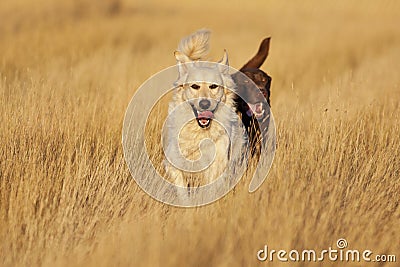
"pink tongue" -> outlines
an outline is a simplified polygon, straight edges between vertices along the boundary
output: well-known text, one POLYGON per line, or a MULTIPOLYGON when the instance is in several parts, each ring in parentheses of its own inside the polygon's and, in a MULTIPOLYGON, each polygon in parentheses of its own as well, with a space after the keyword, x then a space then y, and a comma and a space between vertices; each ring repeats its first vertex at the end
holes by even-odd
POLYGON ((211 111, 204 111, 198 114, 198 116, 199 119, 208 119, 213 118, 213 114, 214 115, 211 111))
POLYGON ((262 108, 263 108, 261 103, 257 103, 255 106, 256 110, 257 113, 261 113, 262 112, 262 108))
POLYGON ((262 103, 257 103, 255 104, 249 104, 250 109, 247 111, 247 115, 250 116, 254 113, 253 112, 257 113, 261 113, 263 110, 263 108, 262 103))

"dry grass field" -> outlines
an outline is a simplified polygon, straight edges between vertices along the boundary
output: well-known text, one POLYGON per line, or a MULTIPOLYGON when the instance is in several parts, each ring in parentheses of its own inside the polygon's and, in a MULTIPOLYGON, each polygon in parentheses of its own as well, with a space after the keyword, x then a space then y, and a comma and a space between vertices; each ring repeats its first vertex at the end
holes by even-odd
POLYGON ((398 266, 400 259, 400 30, 400 1, 277 1, 199 1, 190 3, 174 1, 82 0, 61 1, 41 0, 1 0, 0 6, 0 266, 394 266, 398 266), (266 181, 259 190, 250 195, 247 191, 250 179, 242 179, 236 189, 218 202, 204 207, 187 209, 166 206, 154 200, 143 192, 131 177, 123 157, 121 141, 122 124, 125 110, 136 89, 151 75, 176 63, 172 53, 181 37, 203 27, 212 29, 211 58, 220 59, 224 47, 229 52, 231 66, 238 68, 254 54, 262 37, 272 36, 270 55, 263 68, 272 76, 272 107, 277 125, 278 148, 272 168, 266 181), (339 238, 346 238, 351 249, 370 249, 376 254, 397 254, 397 263, 358 263, 328 262, 306 263, 258 262, 255 254, 266 245, 272 249, 326 249, 334 246, 339 238))

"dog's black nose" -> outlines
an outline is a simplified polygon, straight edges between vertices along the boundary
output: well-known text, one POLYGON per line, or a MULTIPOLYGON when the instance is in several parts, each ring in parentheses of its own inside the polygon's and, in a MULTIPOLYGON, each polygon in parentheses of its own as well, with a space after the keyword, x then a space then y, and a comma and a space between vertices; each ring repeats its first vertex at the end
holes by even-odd
POLYGON ((210 101, 206 99, 201 99, 203 100, 200 100, 199 104, 200 108, 204 109, 208 109, 209 108, 211 103, 210 102, 210 101))

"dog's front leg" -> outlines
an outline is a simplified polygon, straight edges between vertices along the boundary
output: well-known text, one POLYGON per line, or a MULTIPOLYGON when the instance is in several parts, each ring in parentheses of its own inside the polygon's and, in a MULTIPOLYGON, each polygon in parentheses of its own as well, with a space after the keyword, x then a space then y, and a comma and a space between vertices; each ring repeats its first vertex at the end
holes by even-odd
POLYGON ((181 170, 178 169, 173 166, 168 162, 165 162, 165 170, 169 181, 173 181, 173 183, 177 186, 183 188, 177 188, 177 197, 181 200, 187 200, 189 195, 185 181, 184 175, 181 170))
POLYGON ((217 149, 217 151, 214 160, 211 165, 210 165, 206 171, 207 182, 210 183, 218 179, 225 179, 226 175, 227 169, 229 162, 228 156, 227 149, 229 146, 229 139, 224 138, 216 141, 215 145, 217 149))

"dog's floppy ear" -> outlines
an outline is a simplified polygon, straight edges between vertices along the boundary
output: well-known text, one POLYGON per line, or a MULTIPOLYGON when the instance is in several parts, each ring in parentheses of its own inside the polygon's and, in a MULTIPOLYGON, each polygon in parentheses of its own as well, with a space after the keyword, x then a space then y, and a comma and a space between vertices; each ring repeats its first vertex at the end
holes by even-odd
POLYGON ((186 55, 178 51, 176 51, 175 50, 174 55, 178 62, 178 66, 179 76, 178 81, 182 78, 186 76, 188 72, 188 66, 184 63, 192 61, 186 56, 186 55))
POLYGON ((219 67, 220 71, 224 74, 228 74, 229 72, 229 66, 228 55, 226 50, 224 50, 224 54, 223 58, 217 63, 220 63, 219 67))
POLYGON ((265 38, 261 43, 258 51, 256 55, 245 64, 240 70, 242 70, 248 68, 254 68, 256 69, 260 67, 264 62, 267 57, 269 52, 270 42, 271 37, 267 37, 269 38, 265 38))
POLYGON ((226 50, 224 48, 224 54, 223 58, 217 63, 223 64, 229 66, 228 55, 226 50))

